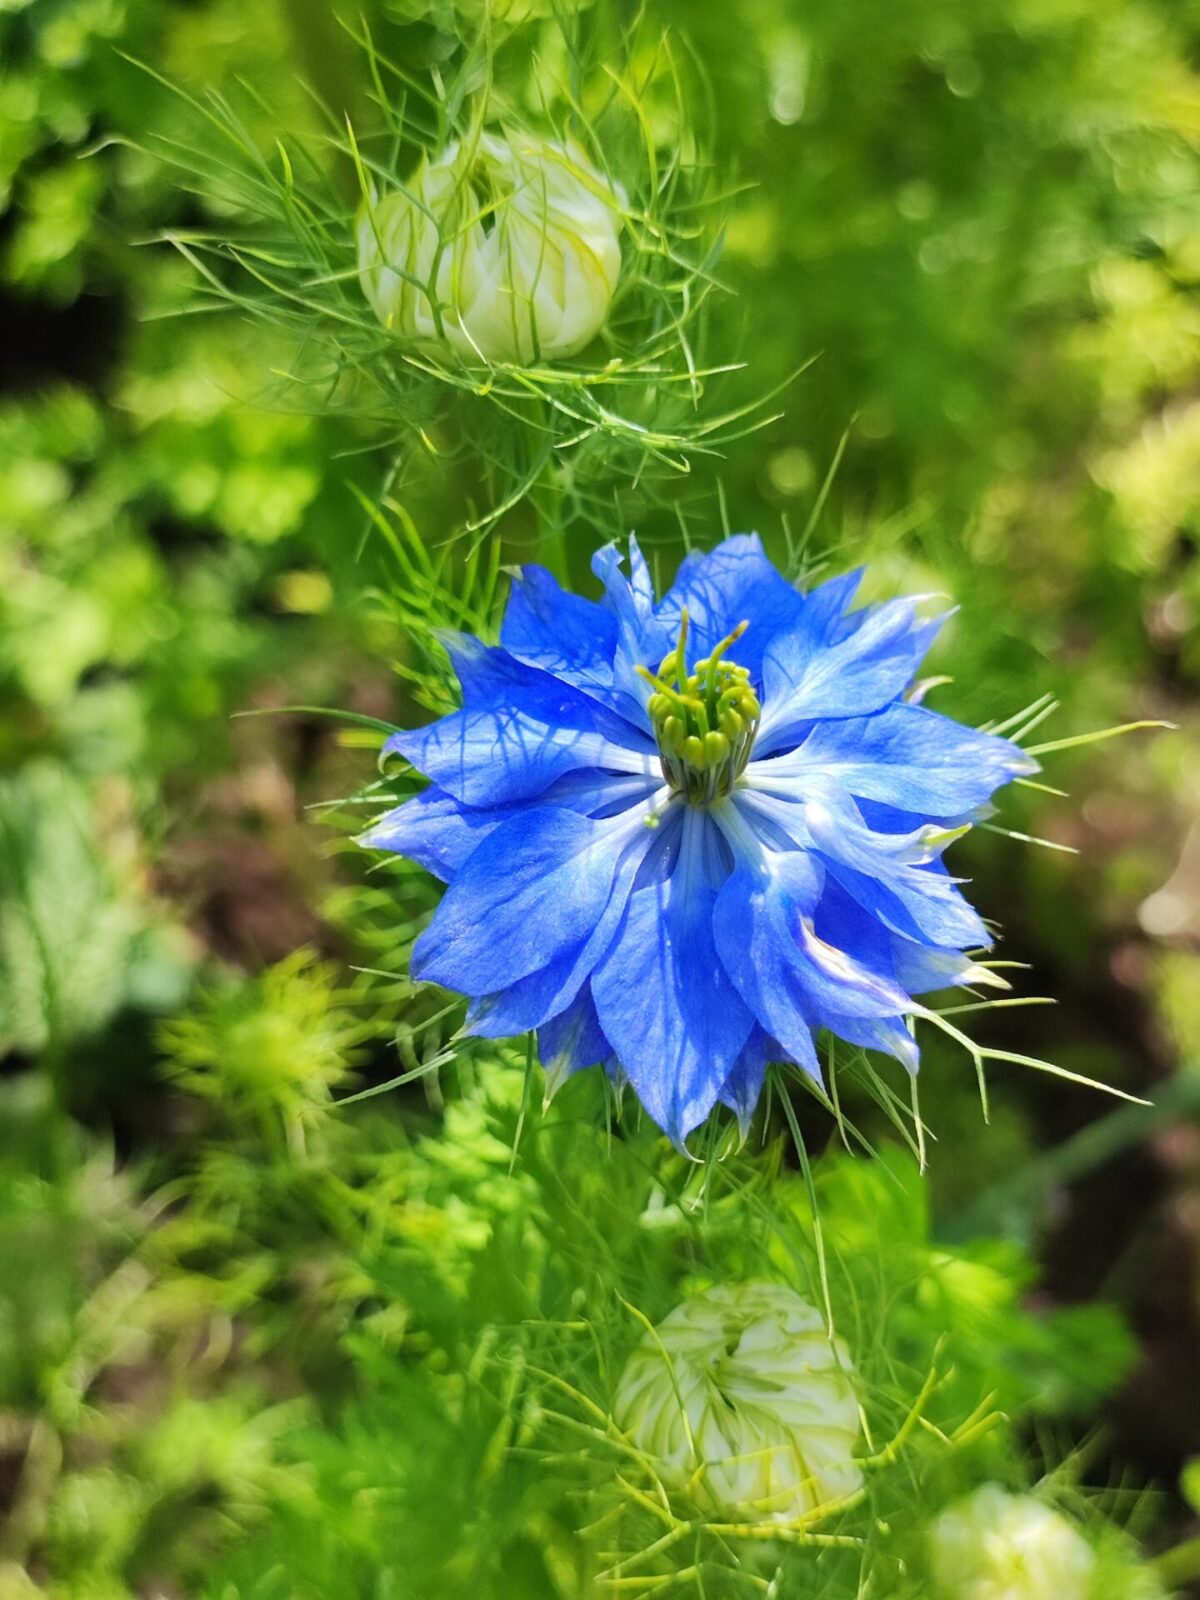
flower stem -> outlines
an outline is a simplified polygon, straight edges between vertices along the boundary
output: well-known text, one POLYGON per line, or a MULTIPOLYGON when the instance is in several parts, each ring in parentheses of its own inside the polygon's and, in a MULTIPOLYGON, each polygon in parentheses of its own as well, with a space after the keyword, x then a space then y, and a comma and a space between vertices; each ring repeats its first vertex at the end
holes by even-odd
POLYGON ((1184 1542, 1159 1556, 1151 1564, 1153 1571, 1169 1590, 1200 1578, 1200 1536, 1184 1542))
MULTIPOLYGON (((358 100, 358 86, 347 49, 347 38, 325 0, 284 0, 283 7, 300 70, 343 134, 348 123, 354 124, 358 100)), ((339 187, 355 203, 359 197, 359 186, 354 163, 348 151, 339 149, 334 154, 334 174, 339 187)))

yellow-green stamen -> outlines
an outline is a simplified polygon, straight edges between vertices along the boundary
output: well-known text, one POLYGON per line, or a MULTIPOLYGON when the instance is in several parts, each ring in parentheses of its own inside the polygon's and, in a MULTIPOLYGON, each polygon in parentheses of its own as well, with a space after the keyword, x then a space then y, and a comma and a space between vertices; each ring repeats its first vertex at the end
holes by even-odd
POLYGON ((747 765, 762 712, 747 669, 727 659, 726 653, 745 632, 749 622, 743 621, 688 673, 686 650, 689 622, 686 608, 682 611, 679 642, 664 658, 656 675, 639 666, 639 672, 653 690, 647 706, 658 745, 663 774, 669 784, 693 804, 707 804, 729 793, 747 765))

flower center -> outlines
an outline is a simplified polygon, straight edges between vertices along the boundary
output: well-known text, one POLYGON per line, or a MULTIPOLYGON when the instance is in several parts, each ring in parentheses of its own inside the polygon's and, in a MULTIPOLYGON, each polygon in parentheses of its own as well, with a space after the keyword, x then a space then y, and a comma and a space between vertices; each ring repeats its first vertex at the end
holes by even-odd
POLYGON ((691 804, 706 804, 729 794, 748 763, 762 711, 747 669, 725 658, 725 652, 742 636, 749 624, 743 621, 689 672, 686 653, 689 614, 683 609, 679 638, 654 675, 644 668, 637 669, 654 690, 647 706, 658 745, 663 775, 669 784, 691 804))

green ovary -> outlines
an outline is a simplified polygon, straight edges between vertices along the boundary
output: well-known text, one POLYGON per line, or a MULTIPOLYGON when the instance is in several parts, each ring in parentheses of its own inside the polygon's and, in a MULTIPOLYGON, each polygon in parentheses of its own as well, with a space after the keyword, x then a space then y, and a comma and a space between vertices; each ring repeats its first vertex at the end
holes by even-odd
POLYGON ((653 689, 648 708, 659 749, 662 769, 667 782, 691 804, 706 804, 729 794, 748 763, 762 711, 747 669, 726 658, 726 652, 743 635, 749 623, 742 622, 689 672, 686 654, 688 619, 686 608, 682 615, 679 641, 663 660, 656 675, 643 668, 638 669, 653 689))

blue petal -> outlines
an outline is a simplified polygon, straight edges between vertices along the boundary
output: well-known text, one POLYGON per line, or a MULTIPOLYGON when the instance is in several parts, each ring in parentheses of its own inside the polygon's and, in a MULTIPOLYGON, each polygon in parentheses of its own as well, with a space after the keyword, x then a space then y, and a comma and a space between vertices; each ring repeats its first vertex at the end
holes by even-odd
POLYGON ((600 728, 615 737, 637 737, 621 716, 600 705, 559 676, 522 661, 500 646, 489 646, 467 634, 446 630, 439 634, 464 691, 464 710, 483 704, 530 702, 553 711, 569 724, 600 728))
MULTIPOLYGON (((358 845, 405 855, 448 883, 483 840, 503 822, 529 809, 520 802, 483 808, 466 805, 433 785, 389 812, 358 837, 358 845)), ((660 785, 660 777, 622 777, 593 769, 583 768, 563 775, 539 796, 540 805, 558 805, 592 816, 611 816, 649 797, 660 785)))
POLYGON ((431 922, 413 948, 412 975, 476 997, 501 990, 558 959, 591 933, 606 908, 621 851, 642 824, 621 818, 601 823, 565 809, 538 807, 508 819, 482 842, 452 882, 431 922))
MULTIPOLYGON (((909 992, 897 980, 894 950, 899 941, 892 937, 837 884, 827 881, 812 920, 819 939, 839 950, 852 951, 857 965, 889 987, 899 1001, 909 992)), ((821 1010, 818 1022, 841 1039, 898 1056, 910 1070, 916 1070, 918 1055, 916 1044, 905 1026, 902 1015, 884 1016, 847 1015, 836 1011, 821 1010)))
POLYGON ((853 1044, 891 1055, 901 1062, 910 1073, 915 1075, 919 1066, 920 1051, 916 1041, 901 1017, 883 1018, 843 1017, 830 1015, 823 1019, 825 1026, 837 1036, 853 1044))
POLYGON ((803 806, 804 821, 813 844, 843 887, 865 908, 898 933, 929 943, 960 948, 989 945, 991 939, 982 920, 936 863, 915 864, 904 857, 919 850, 924 830, 910 836, 874 835, 858 820, 849 802, 838 807, 836 814, 820 801, 810 801, 803 806))
MULTIPOLYGON (((752 1116, 759 1100, 766 1069, 771 1062, 781 1062, 792 1060, 780 1043, 766 1034, 756 1023, 745 1045, 722 1087, 719 1098, 721 1102, 735 1112, 743 1139, 747 1136, 752 1116)), ((803 1064, 808 1074, 819 1081, 820 1073, 814 1048, 810 1060, 803 1064)))
POLYGON ((515 657, 576 684, 611 681, 613 657, 617 640, 617 624, 613 613, 603 606, 562 589, 547 570, 537 565, 526 565, 512 583, 500 636, 502 645, 515 657))
POLYGON ((763 663, 764 713, 756 748, 761 756, 797 740, 809 721, 828 718, 860 717, 878 711, 895 699, 909 685, 943 619, 920 622, 912 600, 897 600, 869 612, 863 624, 841 644, 818 647, 804 626, 777 637, 767 650, 763 663))
POLYGON ((940 820, 965 816, 1014 776, 1039 770, 1035 761, 1009 741, 963 726, 927 708, 897 703, 871 716, 818 723, 799 748, 782 756, 750 763, 754 781, 781 793, 805 794, 805 781, 832 779, 853 796, 940 820))
POLYGON ((632 671, 633 664, 649 665, 654 671, 675 642, 675 636, 656 614, 652 583, 636 539, 631 536, 629 543, 630 578, 621 570, 622 556, 614 544, 607 545, 593 555, 592 568, 605 587, 607 602, 617 620, 618 641, 614 664, 617 685, 627 690, 636 689, 638 702, 644 703, 640 681, 632 671))
POLYGON ((647 1111, 677 1144, 708 1115, 748 1037, 753 1019, 740 1001, 717 954, 713 939, 712 913, 717 894, 706 861, 708 819, 700 810, 686 809, 678 865, 669 878, 634 891, 614 943, 593 974, 592 991, 603 1030, 647 1111))
POLYGON ((440 630, 438 638, 446 652, 461 689, 464 706, 468 707, 480 701, 511 692, 516 686, 503 668, 512 659, 506 652, 490 648, 474 636, 456 630, 440 630))
POLYGON ((863 566, 823 582, 806 594, 805 614, 809 630, 816 639, 825 644, 836 643, 858 630, 870 615, 869 607, 847 615, 847 609, 861 584, 865 571, 863 566))
MULTIPOLYGON (((870 800, 858 800, 857 805, 860 814, 873 833, 911 835, 923 826, 928 825, 924 816, 870 800)), ((953 819, 953 823, 948 823, 939 818, 938 825, 943 827, 971 821, 969 815, 953 819)))
POLYGON ((743 620, 751 624, 732 653, 737 662, 749 668, 753 679, 759 681, 764 652, 776 634, 794 627, 805 611, 806 601, 799 591, 784 579, 764 553, 757 533, 730 536, 709 552, 692 552, 682 561, 676 581, 659 606, 659 615, 670 622, 672 632, 677 632, 683 606, 689 612, 689 636, 694 646, 693 660, 705 656, 743 620))
POLYGON ((613 1057, 612 1048, 601 1028, 589 986, 585 986, 569 1007, 538 1030, 537 1038, 538 1052, 547 1080, 547 1094, 552 1095, 565 1079, 575 1072, 590 1066, 606 1063, 613 1057))
POLYGON ((583 939, 560 951, 546 964, 500 992, 486 995, 473 1007, 469 1019, 469 1031, 485 1037, 507 1037, 543 1025, 570 1005, 611 943, 620 922, 639 869, 650 850, 661 846, 663 830, 670 831, 670 820, 654 831, 638 826, 631 841, 625 847, 613 877, 609 898, 595 925, 583 939))
MULTIPOLYGON (((921 957, 932 954, 923 947, 890 935, 836 884, 827 886, 814 922, 820 936, 839 948, 852 949, 858 962, 907 995, 914 993, 907 979, 918 970, 921 957), (906 952, 916 952, 917 963, 908 962, 906 952)), ((914 1009, 909 1003, 892 1016, 847 1015, 832 1010, 821 1014, 822 1025, 844 1040, 894 1056, 913 1074, 918 1070, 919 1049, 906 1024, 904 1014, 914 1009)), ((947 954, 956 962, 962 961, 955 952, 941 953, 943 966, 947 954)))
POLYGON ((435 786, 431 786, 386 814, 359 837, 358 843, 364 847, 389 851, 409 857, 444 881, 451 879, 487 835, 512 814, 509 808, 483 810, 467 807, 435 786))
POLYGON ((812 919, 820 890, 820 868, 803 852, 780 854, 763 851, 758 864, 742 860, 719 894, 714 919, 717 947, 742 997, 761 1023, 802 1063, 807 1054, 802 1041, 813 1024, 832 1014, 876 1017, 904 1013, 910 1001, 891 979, 868 968, 847 951, 827 942, 816 933, 812 919))
POLYGON ((621 773, 653 775, 659 767, 653 742, 642 732, 583 693, 544 672, 523 665, 499 650, 487 650, 472 663, 475 688, 487 683, 488 698, 420 729, 398 732, 387 741, 384 751, 399 753, 442 788, 469 805, 490 805, 537 796, 563 774, 581 767, 598 767, 621 773))
POLYGON ((808 1011, 789 956, 794 943, 787 917, 787 906, 813 907, 820 892, 820 872, 799 852, 780 859, 774 877, 739 864, 719 892, 713 912, 714 941, 722 962, 742 1000, 767 1033, 776 1038, 790 1056, 815 1077, 819 1078, 808 1011))
POLYGON ((799 948, 793 959, 793 970, 808 1000, 821 1018, 831 1014, 876 1017, 903 1014, 909 1007, 909 997, 892 981, 874 971, 854 955, 820 938, 813 929, 802 922, 792 925, 799 948))
POLYGON ((820 900, 813 914, 813 927, 819 939, 837 949, 851 952, 858 963, 885 983, 903 990, 897 979, 894 958, 895 936, 833 878, 827 874, 820 900))
POLYGON ((645 706, 649 691, 633 669, 634 663, 657 666, 662 654, 641 654, 656 639, 647 637, 643 623, 655 628, 648 574, 634 540, 636 585, 630 586, 616 567, 616 551, 612 551, 612 569, 606 568, 611 596, 604 605, 578 598, 559 588, 550 574, 538 567, 526 567, 513 588, 501 635, 503 645, 516 657, 550 671, 646 732, 651 729, 645 706), (633 614, 639 619, 622 633, 611 597, 615 592, 623 608, 625 604, 631 589, 633 614))

